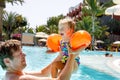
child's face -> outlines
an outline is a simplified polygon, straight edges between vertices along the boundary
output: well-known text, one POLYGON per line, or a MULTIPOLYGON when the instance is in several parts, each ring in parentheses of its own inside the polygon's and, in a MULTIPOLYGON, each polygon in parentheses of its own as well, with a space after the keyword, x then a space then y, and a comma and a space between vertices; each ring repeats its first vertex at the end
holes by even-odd
POLYGON ((73 32, 73 31, 69 26, 68 24, 60 24, 59 27, 59 33, 63 38, 67 37, 71 37, 71 35, 73 32))

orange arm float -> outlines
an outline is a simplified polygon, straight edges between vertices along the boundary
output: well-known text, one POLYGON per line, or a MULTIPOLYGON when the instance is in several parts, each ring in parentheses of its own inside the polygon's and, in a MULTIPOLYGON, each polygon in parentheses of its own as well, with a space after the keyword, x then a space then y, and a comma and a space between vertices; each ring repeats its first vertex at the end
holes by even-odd
POLYGON ((80 31, 75 32, 72 36, 70 40, 70 43, 72 50, 77 50, 83 47, 86 47, 84 48, 88 47, 91 42, 91 36, 87 31, 83 30, 78 30, 80 31))
POLYGON ((60 50, 59 46, 60 46, 61 35, 57 34, 52 34, 47 38, 47 42, 46 43, 48 48, 49 48, 54 52, 56 52, 60 50))
MULTIPOLYGON (((78 30, 80 31, 75 32, 72 36, 70 40, 70 45, 72 50, 74 51, 79 49, 83 47, 85 48, 88 47, 91 42, 91 36, 87 31, 83 30, 78 30)), ((49 36, 47 40, 47 45, 52 51, 57 52, 60 50, 60 40, 62 39, 61 36, 62 35, 57 34, 53 34, 49 36)))

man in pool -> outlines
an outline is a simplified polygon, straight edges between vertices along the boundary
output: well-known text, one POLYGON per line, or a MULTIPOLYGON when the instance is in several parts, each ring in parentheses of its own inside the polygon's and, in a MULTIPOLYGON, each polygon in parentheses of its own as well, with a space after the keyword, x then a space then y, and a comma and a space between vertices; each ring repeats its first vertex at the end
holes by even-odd
POLYGON ((21 45, 20 41, 16 40, 9 40, 7 41, 2 44, 0 44, 0 64, 3 69, 7 71, 6 72, 5 75, 4 80, 69 80, 72 72, 72 67, 74 67, 69 65, 73 65, 74 61, 74 60, 76 56, 75 54, 70 54, 70 57, 69 57, 65 67, 64 68, 58 77, 53 79, 54 78, 47 77, 50 72, 51 65, 50 64, 46 67, 40 71, 36 72, 28 72, 30 73, 23 72, 23 70, 26 66, 26 62, 25 57, 26 55, 22 52, 21 45))

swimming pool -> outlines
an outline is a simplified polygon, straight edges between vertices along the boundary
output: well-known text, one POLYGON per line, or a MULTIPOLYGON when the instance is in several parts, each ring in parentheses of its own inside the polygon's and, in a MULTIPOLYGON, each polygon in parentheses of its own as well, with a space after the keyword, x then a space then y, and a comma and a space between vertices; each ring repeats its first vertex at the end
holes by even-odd
MULTIPOLYGON (((50 63, 57 55, 57 53, 55 54, 47 54, 45 53, 46 49, 44 46, 44 48, 40 47, 33 47, 27 46, 23 46, 23 50, 26 54, 27 67, 23 70, 28 71, 37 71, 41 69, 50 63)), ((90 68, 81 64, 81 65, 76 73, 73 73, 71 77, 71 80, 120 80, 120 79, 117 78, 105 73, 101 72, 98 71, 90 68)), ((92 53, 89 51, 84 51, 80 53, 82 54, 80 55, 101 55, 106 53, 104 52, 99 53, 101 54, 96 54, 97 51, 92 52, 92 53)), ((6 71, 3 71, 0 67, 0 80, 1 80, 1 79, 3 76, 5 72, 6 71)), ((113 52, 112 54, 114 54, 113 52)))

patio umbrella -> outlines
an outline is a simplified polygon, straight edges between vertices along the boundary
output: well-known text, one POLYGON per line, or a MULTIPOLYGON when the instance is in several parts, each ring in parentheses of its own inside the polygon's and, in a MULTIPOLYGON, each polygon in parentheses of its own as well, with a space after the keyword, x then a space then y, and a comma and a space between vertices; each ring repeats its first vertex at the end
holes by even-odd
POLYGON ((116 5, 111 7, 110 7, 105 10, 105 14, 108 15, 113 15, 111 16, 116 15, 120 16, 120 5, 116 5))
POLYGON ((118 4, 120 4, 120 0, 113 0, 113 3, 118 4))
POLYGON ((114 42, 112 43, 114 44, 120 44, 120 41, 116 41, 114 42))
POLYGON ((35 37, 40 38, 47 38, 49 35, 43 32, 37 32, 35 36, 35 37))
POLYGON ((46 42, 48 40, 44 39, 40 39, 37 41, 42 42, 46 42))
POLYGON ((94 42, 99 43, 103 43, 105 42, 101 40, 97 40, 94 42))

